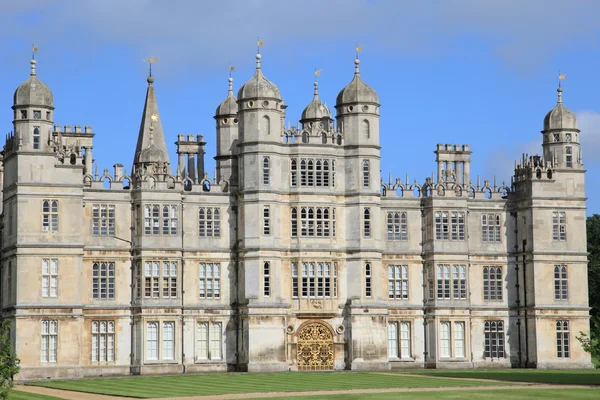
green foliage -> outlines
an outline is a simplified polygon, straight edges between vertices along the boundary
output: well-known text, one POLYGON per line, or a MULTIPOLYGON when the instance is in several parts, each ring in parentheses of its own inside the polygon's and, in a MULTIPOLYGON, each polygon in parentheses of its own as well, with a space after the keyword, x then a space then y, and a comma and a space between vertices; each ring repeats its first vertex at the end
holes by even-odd
POLYGON ((585 351, 591 353, 596 368, 600 368, 600 214, 595 214, 587 218, 586 224, 588 257, 588 280, 589 304, 591 308, 590 333, 589 337, 581 332, 577 338, 582 344, 585 351))
POLYGON ((597 314, 591 318, 590 322, 591 332, 590 336, 583 332, 579 332, 579 335, 575 337, 581 344, 584 351, 590 353, 592 357, 592 360, 596 368, 600 368, 600 315, 597 314))
POLYGON ((10 337, 10 321, 6 318, 1 320, 0 327, 0 399, 4 400, 8 399, 9 393, 13 386, 13 376, 17 374, 20 369, 19 365, 20 361, 17 357, 13 349, 10 337))

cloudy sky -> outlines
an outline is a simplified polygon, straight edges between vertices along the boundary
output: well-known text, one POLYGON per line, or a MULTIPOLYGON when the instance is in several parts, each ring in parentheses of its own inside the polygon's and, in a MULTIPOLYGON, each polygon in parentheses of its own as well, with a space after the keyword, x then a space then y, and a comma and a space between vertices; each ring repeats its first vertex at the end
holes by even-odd
POLYGON ((599 24, 600 2, 592 0, 302 0, 168 0, 111 0, 95 1, 5 0, 0 3, 0 31, 4 45, 0 54, 0 119, 6 132, 11 131, 13 90, 28 77, 32 41, 39 45, 37 76, 55 92, 55 124, 92 125, 96 133, 94 155, 101 170, 121 161, 130 170, 146 87, 147 65, 141 61, 151 55, 160 59, 153 69, 160 111, 172 162, 176 163, 174 142, 178 133, 204 134, 207 142, 208 171, 214 167, 214 109, 226 95, 229 63, 235 65, 234 82, 235 90, 253 74, 257 36, 264 40, 263 72, 278 85, 288 105, 288 118, 293 124, 311 99, 314 68, 321 69, 320 94, 332 107, 337 93, 352 79, 355 42, 362 43, 361 75, 380 94, 381 115, 382 175, 422 180, 435 169, 433 150, 436 143, 470 143, 472 150, 472 173, 491 180, 495 175, 509 183, 514 161, 523 153, 540 153, 543 116, 555 105, 558 70, 566 72, 564 103, 578 115, 588 186, 588 214, 600 213, 600 128, 599 24))

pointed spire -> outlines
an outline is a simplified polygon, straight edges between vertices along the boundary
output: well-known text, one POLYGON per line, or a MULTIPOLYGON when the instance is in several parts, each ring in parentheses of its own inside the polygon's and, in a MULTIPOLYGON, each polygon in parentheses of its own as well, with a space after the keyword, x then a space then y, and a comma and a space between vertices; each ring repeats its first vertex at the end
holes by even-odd
POLYGON ((169 158, 165 140, 153 84, 154 78, 150 75, 147 79, 148 85, 142 116, 134 160, 134 167, 131 171, 135 171, 135 164, 142 162, 146 163, 151 162, 158 162, 169 163, 169 158), (144 152, 151 147, 153 151, 144 152), (143 152, 145 157, 141 157, 143 152))

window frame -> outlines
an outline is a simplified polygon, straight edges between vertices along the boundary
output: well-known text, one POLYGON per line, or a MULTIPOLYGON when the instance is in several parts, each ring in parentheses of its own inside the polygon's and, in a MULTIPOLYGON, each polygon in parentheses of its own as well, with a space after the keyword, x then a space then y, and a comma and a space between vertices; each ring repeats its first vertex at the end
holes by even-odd
POLYGON ((199 275, 198 298, 201 299, 206 300, 221 299, 221 263, 213 262, 200 262, 198 266, 199 275), (215 274, 215 267, 217 272, 215 274))
POLYGON ((503 291, 504 276, 503 271, 504 270, 503 266, 483 266, 483 273, 482 277, 483 281, 483 300, 491 302, 500 302, 504 300, 503 291))
POLYGON ((370 262, 366 262, 365 265, 365 297, 367 298, 371 298, 372 296, 372 277, 373 279, 372 272, 372 263, 370 262))
POLYGON ((164 236, 173 236, 178 234, 179 207, 175 204, 143 204, 144 222, 143 235, 155 236, 159 235, 164 236))
POLYGON ((557 358, 561 359, 565 359, 570 358, 570 331, 569 320, 558 320, 555 322, 556 342, 556 350, 557 358))
POLYGON ((566 224, 567 226, 566 212, 562 211, 552 211, 552 222, 553 228, 552 232, 553 236, 553 241, 560 241, 558 242, 566 241, 567 239, 566 224))
POLYGON ((41 336, 40 358, 42 363, 57 363, 58 355, 58 320, 42 319, 41 322, 40 338, 41 336))
POLYGON ((92 298, 95 300, 115 300, 115 262, 109 261, 92 261, 92 298), (102 293, 104 286, 104 296, 102 293))
POLYGON ((327 261, 315 261, 295 260, 291 262, 292 294, 292 299, 322 299, 337 298, 338 294, 337 288, 338 270, 337 262, 327 261))
POLYGON ((484 323, 484 358, 497 359, 506 358, 505 345, 504 320, 486 320, 484 323))
POLYGON ((116 333, 114 320, 92 320, 91 325, 91 330, 92 336, 90 360, 93 363, 100 363, 104 362, 108 363, 115 362, 115 356, 116 352, 115 350, 116 342, 115 337, 116 333))
POLYGON ((205 207, 199 207, 198 212, 198 234, 200 238, 208 238, 212 237, 219 238, 220 236, 220 217, 221 213, 219 207, 209 206, 205 207))
POLYGON ((224 325, 222 321, 217 321, 195 320, 195 327, 194 350, 194 363, 204 363, 224 360, 224 351, 223 328, 224 325), (205 327, 205 339, 201 339, 200 325, 201 326, 205 327), (204 345, 199 345, 199 341, 205 343, 204 345), (206 356, 201 355, 200 352, 203 352, 206 356), (215 340, 214 335, 219 338, 215 340), (212 354, 215 352, 219 354, 216 355, 212 354))
POLYGON ((269 261, 265 261, 264 263, 263 261, 263 296, 266 297, 270 297, 271 295, 271 265, 269 261))
POLYGON ((436 294, 435 298, 438 300, 464 300, 468 299, 467 287, 468 271, 466 264, 435 264, 436 288, 436 294))
POLYGON ((564 264, 559 264, 554 266, 554 301, 569 301, 568 278, 568 266, 564 264))
POLYGON ((362 165, 362 176, 363 180, 362 185, 363 188, 370 188, 371 179, 370 174, 370 160, 363 160, 362 165))
POLYGON ((387 269, 388 275, 388 300, 409 300, 409 290, 408 269, 408 265, 389 264, 387 269))
POLYGON ((59 199, 42 199, 42 232, 51 233, 55 233, 59 232, 59 199))
POLYGON ((481 241, 488 243, 502 243, 501 230, 501 223, 502 219, 500 214, 482 214, 481 219, 481 241))
POLYGON ((391 211, 386 213, 387 231, 387 241, 407 241, 408 239, 407 212, 401 211, 391 211))
POLYGON ((263 185, 268 186, 270 185, 270 158, 266 156, 264 156, 262 162, 262 179, 263 185))
POLYGON ((92 204, 92 236, 115 236, 115 231, 116 227, 115 222, 115 204, 92 204))
POLYGON ((366 238, 371 238, 371 212, 370 207, 365 207, 363 211, 363 237, 366 238))
POLYGON ((42 291, 41 298, 58 298, 58 259, 54 258, 48 259, 42 259, 42 263, 41 284, 42 291))

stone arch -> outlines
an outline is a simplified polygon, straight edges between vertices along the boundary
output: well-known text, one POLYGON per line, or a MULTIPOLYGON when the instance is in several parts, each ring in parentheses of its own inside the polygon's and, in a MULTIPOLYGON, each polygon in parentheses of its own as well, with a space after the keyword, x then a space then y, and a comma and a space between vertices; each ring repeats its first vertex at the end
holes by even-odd
POLYGON ((311 320, 306 322, 299 327, 296 334, 297 352, 296 351, 298 369, 311 371, 322 370, 334 370, 334 340, 335 334, 329 325, 321 321, 311 320))
POLYGON ((263 132, 264 132, 268 135, 270 135, 271 127, 271 122, 269 117, 265 115, 265 116, 262 117, 261 125, 263 132))

